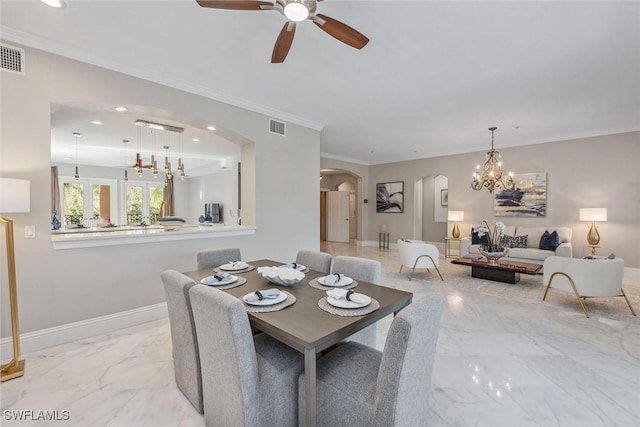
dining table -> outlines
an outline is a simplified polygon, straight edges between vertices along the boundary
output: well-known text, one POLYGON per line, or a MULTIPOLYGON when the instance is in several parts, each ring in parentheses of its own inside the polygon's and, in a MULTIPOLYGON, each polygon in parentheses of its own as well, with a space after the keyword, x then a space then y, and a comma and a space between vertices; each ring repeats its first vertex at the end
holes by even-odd
MULTIPOLYGON (((274 288, 289 292, 296 298, 295 303, 278 311, 266 312, 247 312, 252 327, 261 331, 304 354, 305 412, 305 426, 310 427, 316 426, 316 360, 322 351, 337 344, 346 338, 387 316, 396 313, 411 303, 413 295, 412 293, 358 280, 354 291, 368 296, 379 303, 379 308, 371 313, 357 316, 342 316, 330 313, 320 308, 319 301, 326 296, 326 291, 309 286, 311 281, 323 277, 327 274, 311 270, 305 272, 305 277, 295 285, 285 286, 272 283, 257 272, 258 267, 280 266, 286 263, 265 259, 246 262, 255 269, 241 273, 232 273, 246 279, 246 283, 236 287, 221 290, 240 299, 249 293, 274 288)), ((214 269, 208 268, 183 273, 198 283, 204 278, 214 274, 214 269)))

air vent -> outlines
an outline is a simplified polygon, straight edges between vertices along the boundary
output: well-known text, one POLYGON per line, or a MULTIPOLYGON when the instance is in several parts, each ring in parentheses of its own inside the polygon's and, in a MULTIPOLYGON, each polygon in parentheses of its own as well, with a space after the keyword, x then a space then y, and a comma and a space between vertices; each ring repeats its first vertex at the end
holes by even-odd
POLYGON ((0 44, 1 65, 1 69, 5 71, 18 74, 25 75, 25 50, 20 48, 15 47, 3 44, 0 44))
POLYGON ((270 119, 269 124, 269 129, 270 133, 272 133, 284 136, 285 135, 285 131, 286 125, 284 122, 280 122, 273 119, 270 119))

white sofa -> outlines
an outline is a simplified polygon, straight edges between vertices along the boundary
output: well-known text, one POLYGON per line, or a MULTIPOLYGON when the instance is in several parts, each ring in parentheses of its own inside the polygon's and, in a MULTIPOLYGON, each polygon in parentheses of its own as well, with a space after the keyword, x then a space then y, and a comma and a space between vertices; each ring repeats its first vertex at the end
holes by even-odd
MULTIPOLYGON (((543 264, 545 259, 550 256, 572 257, 572 246, 571 241, 572 229, 567 227, 554 227, 550 226, 544 227, 512 226, 506 226, 504 234, 513 237, 527 235, 527 248, 509 248, 508 253, 504 260, 527 262, 538 264, 543 264), (540 238, 547 229, 551 234, 554 230, 558 233, 561 243, 555 251, 539 249, 540 238)), ((460 257, 481 256, 479 249, 481 245, 472 243, 471 237, 463 237, 460 242, 460 257)))

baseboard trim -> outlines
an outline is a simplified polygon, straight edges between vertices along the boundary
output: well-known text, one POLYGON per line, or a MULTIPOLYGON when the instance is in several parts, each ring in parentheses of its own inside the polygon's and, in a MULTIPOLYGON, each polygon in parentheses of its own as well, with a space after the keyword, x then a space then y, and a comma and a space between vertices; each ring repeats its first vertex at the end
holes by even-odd
MULTIPOLYGON (((134 309, 49 328, 21 334, 21 351, 23 355, 49 347, 99 335, 112 332, 121 329, 168 317, 166 302, 134 309)), ((0 352, 3 364, 11 360, 12 354, 12 340, 10 336, 0 339, 0 352)))

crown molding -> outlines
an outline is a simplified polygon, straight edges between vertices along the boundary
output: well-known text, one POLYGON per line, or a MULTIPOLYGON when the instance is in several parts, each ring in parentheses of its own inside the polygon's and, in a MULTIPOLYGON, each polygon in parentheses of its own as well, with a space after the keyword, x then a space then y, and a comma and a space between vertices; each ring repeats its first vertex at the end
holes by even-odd
POLYGON ((301 117, 241 98, 233 97, 212 91, 204 87, 180 80, 168 78, 158 73, 109 60, 93 53, 56 42, 50 39, 1 25, 0 30, 0 39, 15 43, 82 62, 142 79, 204 97, 268 116, 277 119, 315 130, 320 131, 324 128, 324 124, 301 117))

